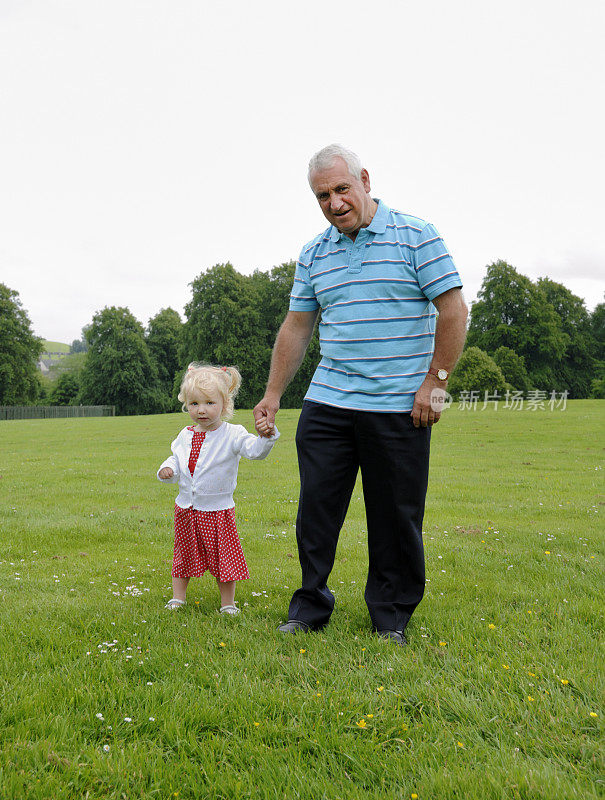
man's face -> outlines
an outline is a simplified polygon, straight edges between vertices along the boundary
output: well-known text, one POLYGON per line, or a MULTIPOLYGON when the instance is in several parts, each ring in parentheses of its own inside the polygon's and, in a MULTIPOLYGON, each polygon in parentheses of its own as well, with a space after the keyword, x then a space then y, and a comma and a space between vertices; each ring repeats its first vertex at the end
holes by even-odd
POLYGON ((341 158, 336 158, 331 166, 324 169, 319 169, 312 172, 310 178, 311 187, 327 220, 337 228, 340 232, 348 235, 355 234, 360 228, 368 225, 373 217, 375 205, 370 195, 370 184, 368 172, 363 168, 360 179, 353 176, 349 171, 345 161, 341 158))

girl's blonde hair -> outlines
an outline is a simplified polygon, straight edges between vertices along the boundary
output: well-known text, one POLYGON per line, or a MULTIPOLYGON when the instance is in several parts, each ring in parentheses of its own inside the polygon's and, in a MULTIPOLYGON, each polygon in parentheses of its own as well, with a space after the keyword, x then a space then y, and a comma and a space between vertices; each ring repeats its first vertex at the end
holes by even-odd
POLYGON ((236 367, 218 367, 193 361, 188 367, 183 378, 178 396, 179 401, 183 403, 182 410, 187 411, 187 399, 197 392, 208 395, 216 391, 223 398, 223 410, 221 416, 223 420, 231 419, 234 412, 234 399, 237 394, 241 384, 241 375, 236 367))

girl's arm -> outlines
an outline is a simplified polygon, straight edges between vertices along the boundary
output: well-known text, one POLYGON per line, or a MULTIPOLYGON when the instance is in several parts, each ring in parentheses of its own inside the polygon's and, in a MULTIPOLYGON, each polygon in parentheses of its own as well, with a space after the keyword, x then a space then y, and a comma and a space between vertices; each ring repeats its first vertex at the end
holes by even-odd
POLYGON ((177 445, 179 441, 181 434, 171 443, 172 455, 163 462, 157 472, 158 479, 163 482, 174 483, 178 482, 180 470, 176 453, 177 445), (160 476, 160 472, 165 469, 170 469, 172 472, 171 476, 164 473, 164 476, 160 476))
POLYGON ((162 463, 157 472, 157 478, 163 482, 175 483, 178 482, 179 471, 178 462, 175 456, 172 455, 162 463), (167 475, 165 472, 163 476, 159 474, 165 469, 171 470, 171 474, 167 475))
POLYGON ((270 452, 280 435, 278 429, 274 426, 272 435, 269 437, 261 437, 248 433, 243 426, 238 426, 240 429, 234 443, 233 448, 236 454, 249 459, 264 459, 270 452))

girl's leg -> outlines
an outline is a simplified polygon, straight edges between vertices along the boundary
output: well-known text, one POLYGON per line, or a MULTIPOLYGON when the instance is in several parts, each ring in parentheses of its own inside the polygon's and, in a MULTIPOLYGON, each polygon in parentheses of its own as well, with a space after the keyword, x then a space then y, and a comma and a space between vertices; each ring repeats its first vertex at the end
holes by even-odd
POLYGON ((183 578, 177 577, 173 577, 172 580, 173 594, 173 598, 181 601, 185 602, 186 598, 186 592, 187 588, 190 578, 188 577, 183 578))
POLYGON ((234 605, 235 588, 236 582, 235 580, 224 582, 222 582, 217 579, 217 584, 219 589, 221 600, 221 607, 230 606, 234 605))

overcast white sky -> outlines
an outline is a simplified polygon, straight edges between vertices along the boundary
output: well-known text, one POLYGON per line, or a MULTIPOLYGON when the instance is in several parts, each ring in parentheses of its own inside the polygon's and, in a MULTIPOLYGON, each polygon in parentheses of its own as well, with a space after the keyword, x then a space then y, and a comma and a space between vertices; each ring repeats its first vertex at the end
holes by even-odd
POLYGON ((605 265, 603 174, 605 48, 602 43, 605 19, 603 0, 509 0, 505 3, 488 0, 350 0, 346 4, 324 0, 210 3, 199 0, 0 0, 0 281, 18 291, 38 336, 69 343, 104 305, 126 305, 143 324, 167 305, 181 312, 190 295, 189 283, 204 269, 229 260, 241 272, 264 269, 298 256, 301 245, 327 226, 306 183, 306 164, 314 151, 335 140, 358 152, 371 175, 373 194, 395 208, 428 219, 438 227, 459 267, 468 301, 476 297, 488 263, 503 258, 529 277, 550 276, 584 298, 589 309, 603 300, 605 265))

